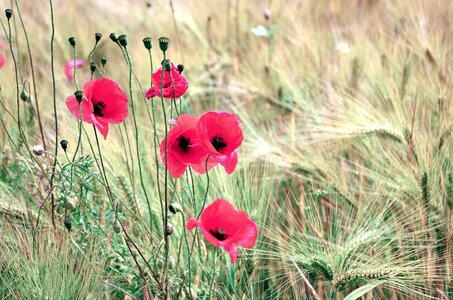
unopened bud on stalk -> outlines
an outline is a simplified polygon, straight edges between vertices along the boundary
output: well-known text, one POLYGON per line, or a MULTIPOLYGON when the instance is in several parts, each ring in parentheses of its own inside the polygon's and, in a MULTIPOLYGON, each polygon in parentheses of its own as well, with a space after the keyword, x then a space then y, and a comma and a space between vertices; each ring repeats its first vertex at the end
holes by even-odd
POLYGON ((72 222, 69 218, 65 218, 64 223, 65 226, 68 231, 71 231, 72 227, 72 222))
POLYGON ((178 64, 177 67, 179 73, 182 74, 182 73, 184 69, 184 65, 182 64, 178 64))
POLYGON ((104 68, 107 62, 107 57, 103 56, 101 59, 101 63, 103 66, 104 68))
POLYGON ((128 43, 127 35, 123 35, 125 34, 121 35, 118 38, 118 40, 121 46, 125 47, 129 44, 128 43))
POLYGON ((24 88, 20 94, 20 99, 24 101, 29 101, 29 95, 28 93, 24 88))
POLYGON ((5 14, 8 20, 11 18, 13 13, 12 9, 6 9, 5 12, 5 14))
POLYGON ((162 37, 158 39, 159 43, 159 48, 165 53, 167 50, 168 49, 170 40, 166 37, 162 37))
POLYGON ((171 70, 171 64, 169 60, 167 59, 162 61, 162 65, 165 71, 170 72, 171 70))
POLYGON ((33 154, 38 155, 36 156, 41 156, 45 151, 44 147, 41 145, 35 145, 32 149, 33 154))
POLYGON ((64 139, 60 141, 60 144, 63 150, 66 152, 68 144, 68 141, 64 139))
POLYGON ((152 46, 152 39, 150 37, 146 37, 143 39, 143 43, 146 49, 151 50, 152 46))
POLYGON ((175 202, 169 205, 169 210, 174 214, 175 214, 182 211, 181 205, 179 203, 175 202))
POLYGON ((102 37, 102 34, 100 33, 95 33, 95 40, 97 44, 101 39, 102 37))
POLYGON ((75 37, 70 37, 68 40, 68 41, 72 47, 75 47, 76 45, 76 41, 75 37))
POLYGON ((74 93, 74 97, 75 96, 78 103, 80 104, 82 102, 83 98, 83 92, 81 91, 77 91, 74 93))
POLYGON ((93 73, 95 72, 97 68, 97 64, 95 62, 91 62, 90 65, 90 69, 92 74, 93 73))
POLYGON ((165 231, 166 235, 172 235, 174 231, 174 226, 172 224, 168 223, 166 226, 166 230, 165 231))
POLYGON ((116 43, 118 42, 118 37, 116 33, 111 33, 109 36, 112 41, 116 43))

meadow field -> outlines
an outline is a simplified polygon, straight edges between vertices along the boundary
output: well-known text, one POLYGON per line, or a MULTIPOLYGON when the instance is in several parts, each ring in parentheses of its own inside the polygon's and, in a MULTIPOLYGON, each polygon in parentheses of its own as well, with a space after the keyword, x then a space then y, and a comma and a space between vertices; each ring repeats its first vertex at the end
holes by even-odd
POLYGON ((0 67, 0 299, 339 299, 453 299, 453 2, 449 0, 291 0, 129 0, 1 0, 0 67))

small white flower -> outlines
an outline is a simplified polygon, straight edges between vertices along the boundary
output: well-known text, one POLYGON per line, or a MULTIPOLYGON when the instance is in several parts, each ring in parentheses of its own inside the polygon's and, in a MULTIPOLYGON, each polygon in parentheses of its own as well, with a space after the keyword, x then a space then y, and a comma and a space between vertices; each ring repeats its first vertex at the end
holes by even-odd
POLYGON ((348 43, 341 41, 342 42, 337 42, 335 46, 335 50, 339 52, 340 53, 344 54, 348 54, 352 52, 352 50, 348 43))
POLYGON ((258 25, 258 26, 251 29, 251 31, 255 36, 262 37, 269 37, 271 33, 270 32, 267 28, 262 25, 258 25))

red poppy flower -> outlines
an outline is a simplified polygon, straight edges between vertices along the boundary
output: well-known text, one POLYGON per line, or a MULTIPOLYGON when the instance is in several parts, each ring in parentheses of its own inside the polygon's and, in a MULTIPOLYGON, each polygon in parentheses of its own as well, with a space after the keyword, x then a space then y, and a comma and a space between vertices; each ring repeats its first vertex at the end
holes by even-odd
MULTIPOLYGON (((228 174, 231 174, 235 169, 238 161, 238 157, 235 151, 241 144, 244 139, 238 116, 234 114, 225 112, 207 112, 200 117, 198 126, 199 130, 204 137, 205 143, 210 155, 208 163, 208 170, 220 163, 228 174)), ((206 165, 204 160, 203 162, 193 167, 195 171, 202 174, 206 172, 206 165)))
POLYGON ((75 60, 70 60, 66 63, 64 71, 68 84, 72 84, 75 75, 74 74, 74 67, 78 69, 83 67, 84 63, 84 61, 79 59, 75 60))
POLYGON ((186 226, 187 230, 192 230, 198 226, 209 243, 215 246, 224 248, 230 254, 231 262, 234 264, 238 255, 237 246, 241 246, 246 248, 250 248, 255 244, 258 233, 258 228, 255 222, 249 218, 246 212, 237 210, 227 201, 222 199, 217 199, 204 209, 200 216, 200 220, 193 218, 189 219, 186 226))
MULTIPOLYGON (((189 86, 189 84, 185 77, 181 75, 176 67, 171 62, 171 76, 169 72, 165 71, 164 74, 162 89, 162 94, 163 98, 178 98, 185 94, 189 86), (173 87, 171 78, 172 76, 173 80, 173 87)), ((145 98, 149 99, 153 97, 160 96, 160 92, 162 72, 162 67, 152 74, 152 86, 145 94, 145 98)))
MULTIPOLYGON (((120 124, 128 115, 128 109, 127 105, 128 99, 123 90, 119 87, 117 83, 107 78, 101 78, 99 79, 89 81, 83 85, 84 98, 81 103, 82 109, 82 120, 87 123, 96 125, 95 126, 106 140, 109 128, 108 127, 109 124, 120 124)), ((71 113, 78 118, 80 118, 79 104, 73 94, 72 96, 67 97, 66 104, 71 113)))
MULTIPOLYGON (((197 129, 198 119, 189 114, 182 114, 176 121, 173 128, 168 133, 168 142, 167 147, 168 159, 168 163, 167 167, 171 176, 174 178, 179 178, 184 172, 189 165, 198 164, 207 154, 207 150, 203 141, 197 129)), ((165 163, 165 148, 166 138, 160 143, 160 152, 162 161, 165 163)))

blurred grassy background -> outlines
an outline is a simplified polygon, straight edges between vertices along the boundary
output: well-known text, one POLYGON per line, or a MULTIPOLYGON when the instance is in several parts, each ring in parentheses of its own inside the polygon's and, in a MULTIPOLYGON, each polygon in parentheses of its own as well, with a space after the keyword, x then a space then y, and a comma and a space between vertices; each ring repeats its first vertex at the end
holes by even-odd
MULTIPOLYGON (((77 122, 65 107, 65 97, 75 91, 67 84, 63 72, 65 62, 72 58, 72 49, 67 41, 70 36, 76 37, 79 58, 86 58, 94 44, 94 32, 104 34, 93 58, 98 64, 101 56, 108 57, 107 74, 126 90, 129 71, 116 44, 112 43, 107 36, 112 32, 128 35, 134 68, 144 89, 147 89, 151 77, 146 49, 141 42, 147 36, 154 38, 155 49, 152 51, 155 68, 161 59, 156 40, 161 36, 170 37, 169 59, 185 65, 184 74, 191 84, 185 100, 196 116, 207 110, 230 110, 240 115, 246 142, 240 149, 239 174, 229 178, 216 171, 212 179, 218 191, 211 191, 212 198, 220 193, 250 211, 264 229, 281 226, 298 230, 303 222, 321 221, 311 229, 304 228, 303 235, 319 237, 319 230, 334 244, 346 244, 355 237, 339 234, 339 237, 325 228, 336 223, 328 218, 333 201, 340 215, 352 207, 361 213, 345 213, 346 220, 338 223, 339 232, 345 233, 368 219, 381 219, 383 232, 391 232, 395 243, 403 243, 409 239, 403 232, 408 225, 395 222, 394 227, 385 231, 383 223, 395 221, 380 216, 393 203, 417 230, 427 249, 442 243, 444 251, 419 253, 419 272, 411 283, 397 282, 391 288, 391 294, 376 292, 371 298, 402 297, 426 284, 424 293, 441 298, 451 287, 452 262, 451 233, 453 232, 453 102, 451 73, 453 64, 453 1, 417 1, 368 0, 368 1, 55 1, 57 104, 61 130, 58 137, 67 139, 72 146, 77 143, 77 122), (308 206, 319 208, 315 216, 304 217, 292 210, 303 211, 308 206), (424 204, 423 190, 429 190, 429 205, 424 204), (276 211, 284 212, 284 222, 273 216, 276 211), (262 16, 266 7, 271 13, 268 21, 262 16), (429 178, 423 188, 423 178, 429 178)), ((32 44, 32 52, 37 73, 37 95, 49 145, 54 138, 49 54, 50 26, 49 3, 43 0, 19 1, 32 44)), ((297 241, 298 233, 263 236, 281 246, 276 248, 260 246, 266 257, 279 256, 276 269, 282 268, 281 298, 302 294, 297 269, 289 267, 284 257, 297 257, 302 251, 331 258, 310 239, 297 241)), ((101 143, 109 171, 115 177, 128 177, 120 126, 111 126, 108 142, 101 143)), ((16 193, 20 186, 11 189, 8 180, 1 181, 0 208, 16 215, 26 215, 25 195, 16 193)), ((15 111, 14 68, 9 55, 5 67, 0 70, 1 97, 7 109, 15 111)), ((152 127, 144 122, 140 126, 148 184, 153 187, 152 127)), ((31 80, 25 43, 18 18, 14 17, 22 78, 31 80)), ((33 118, 34 100, 23 105, 30 145, 41 143, 36 120, 33 118)), ((5 130, 0 129, 0 149, 4 167, 16 159, 27 160, 13 155, 5 130)), ((141 120, 146 120, 145 101, 135 83, 136 99, 141 120)), ((391 255, 390 262, 380 255, 371 262, 374 269, 381 265, 395 266, 400 262, 391 255)), ((7 127, 15 138, 14 120, 0 108, 7 127)), ((77 75, 79 86, 89 79, 88 64, 77 75)), ((370 252, 393 252, 373 241, 370 245, 370 252)), ((121 130, 132 133, 132 120, 121 130)), ((15 6, 2 0, 2 8, 15 6)), ((380 230, 372 226, 364 226, 369 231, 380 230)), ((130 189, 140 190, 137 181, 130 189)), ((0 34, 1 41, 7 45, 5 35, 0 34)), ((143 199, 137 196, 144 212, 143 199)))

